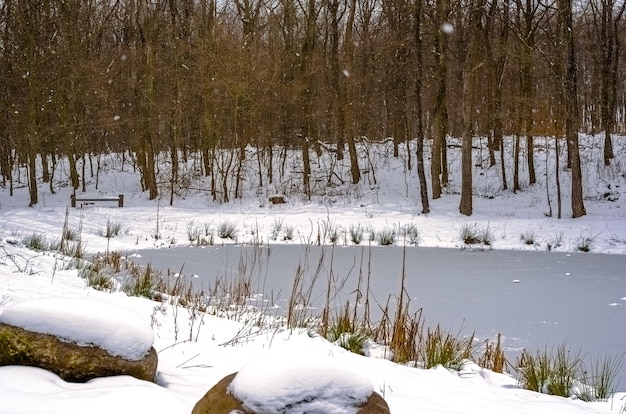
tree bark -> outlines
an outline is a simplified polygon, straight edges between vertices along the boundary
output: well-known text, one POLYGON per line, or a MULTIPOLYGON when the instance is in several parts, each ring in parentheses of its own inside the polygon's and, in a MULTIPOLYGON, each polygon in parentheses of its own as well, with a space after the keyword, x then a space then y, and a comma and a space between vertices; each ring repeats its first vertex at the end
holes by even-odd
POLYGON ((461 199, 459 209, 461 214, 468 216, 472 215, 473 211, 472 182, 472 148, 474 112, 474 97, 477 75, 481 66, 480 45, 479 41, 482 37, 482 20, 485 0, 476 0, 471 2, 469 11, 470 15, 469 20, 469 26, 470 30, 466 48, 468 52, 464 66, 463 79, 462 106, 463 106, 462 117, 463 130, 462 135, 462 146, 461 150, 462 172, 461 199))
POLYGON ((572 0, 558 0, 559 10, 559 16, 561 21, 562 35, 562 41, 566 66, 565 72, 563 75, 563 85, 565 89, 565 133, 567 141, 568 153, 568 160, 570 161, 571 175, 571 199, 572 215, 574 219, 586 215, 586 212, 583 201, 582 178, 582 173, 580 161, 578 130, 579 119, 578 114, 577 85, 577 70, 574 39, 573 33, 572 4, 572 0))
POLYGON ((353 68, 354 56, 353 31, 356 9, 356 0, 349 0, 348 18, 346 22, 345 41, 344 55, 345 67, 344 80, 345 84, 344 89, 343 110, 345 131, 345 135, 348 146, 352 184, 356 184, 360 181, 361 175, 355 141, 354 119, 353 98, 353 68))
POLYGON ((448 18, 450 13, 448 0, 437 0, 436 5, 436 14, 435 19, 436 29, 434 49, 436 62, 435 76, 436 88, 437 88, 433 113, 433 140, 431 158, 431 173, 432 195, 433 199, 437 199, 441 197, 442 187, 447 185, 447 167, 446 144, 446 136, 448 128, 447 95, 447 37, 449 34, 445 28, 449 25, 448 18))
POLYGON ((416 63, 416 81, 415 85, 416 103, 416 124, 417 146, 416 150, 417 162, 416 164, 420 190, 420 195, 422 207, 422 214, 428 214, 430 210, 424 164, 424 134, 422 92, 423 70, 423 56, 422 33, 421 25, 422 21, 423 0, 415 0, 415 13, 414 17, 415 31, 416 63))

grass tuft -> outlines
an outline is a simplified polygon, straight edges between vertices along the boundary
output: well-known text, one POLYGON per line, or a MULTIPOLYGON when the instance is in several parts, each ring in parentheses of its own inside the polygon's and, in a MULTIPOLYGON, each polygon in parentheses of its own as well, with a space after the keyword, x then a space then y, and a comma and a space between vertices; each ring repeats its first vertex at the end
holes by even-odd
POLYGON ((69 228, 70 227, 67 227, 63 229, 62 234, 62 239, 65 241, 76 241, 80 240, 80 234, 78 230, 69 228))
POLYGON ((473 335, 468 338, 463 338, 458 335, 453 335, 450 333, 444 332, 438 324, 434 330, 428 329, 423 350, 424 368, 428 369, 441 365, 447 368, 459 370, 465 360, 472 359, 473 345, 473 335))
POLYGON ((577 250, 583 252, 590 252, 595 238, 591 236, 580 236, 577 242, 577 250))
POLYGON ((495 239, 494 233, 492 229, 491 229, 489 225, 487 225, 487 227, 479 231, 479 237, 482 244, 486 246, 492 246, 493 243, 495 239))
POLYGON ((465 223, 461 228, 459 232, 459 237, 464 244, 470 245, 477 244, 481 243, 481 236, 476 224, 472 225, 465 223))
POLYGON ((227 239, 236 240, 238 232, 239 231, 236 222, 228 220, 220 223, 217 230, 218 236, 222 239, 227 239))
POLYGON ((359 224, 355 225, 353 224, 349 226, 348 232, 350 240, 353 244, 358 245, 363 241, 364 237, 364 228, 359 224))
POLYGON ((271 235, 270 236, 271 240, 276 241, 283 227, 284 222, 284 218, 282 217, 275 217, 270 230, 271 235))
POLYGON ((349 302, 337 316, 331 319, 330 323, 325 333, 325 338, 329 341, 337 344, 343 348, 354 353, 364 355, 364 346, 370 335, 370 330, 366 328, 363 324, 355 320, 354 316, 351 311, 349 302))
POLYGON ((143 271, 137 270, 131 273, 131 276, 124 285, 122 290, 130 296, 145 297, 151 299, 155 298, 156 294, 160 289, 162 282, 160 275, 152 269, 151 265, 147 265, 143 271))
POLYGON ((284 226, 283 241, 290 241, 294 239, 295 235, 295 227, 290 225, 284 226))
POLYGON ((588 370, 584 370, 584 377, 581 384, 574 391, 574 395, 578 398, 585 401, 606 401, 615 391, 615 383, 623 363, 624 353, 618 357, 607 356, 599 357, 592 360, 588 370))
POLYGON ((200 227, 196 226, 194 221, 195 220, 191 219, 185 221, 186 232, 188 239, 189 242, 197 242, 202 233, 200 227))
POLYGON ((82 260, 78 267, 78 273, 81 278, 85 279, 87 286, 100 291, 110 292, 114 286, 114 281, 112 276, 102 270, 97 264, 93 264, 82 260))
POLYGON ((118 236, 121 232, 122 230, 122 226, 121 222, 113 221, 109 219, 107 222, 104 234, 104 236, 108 239, 118 236))
POLYGON ((573 384, 581 378, 582 369, 582 364, 579 353, 573 353, 564 345, 559 345, 554 352, 548 352, 548 350, 540 351, 533 355, 525 349, 517 361, 519 375, 518 380, 523 388, 538 392, 565 397, 568 397, 573 394, 573 384))
POLYGON ((419 230, 416 225, 411 223, 404 226, 402 230, 404 237, 408 240, 411 245, 419 245, 419 244, 421 240, 421 235, 419 230))
POLYGON ((34 232, 22 238, 22 243, 26 248, 37 251, 48 251, 50 248, 50 244, 43 233, 36 233, 34 232))
POLYGON ((536 235, 534 231, 532 230, 527 230, 520 234, 520 239, 524 244, 529 245, 534 245, 536 240, 536 235))
POLYGON ((481 367, 492 370, 494 372, 503 373, 505 368, 506 360, 504 352, 501 341, 501 334, 497 334, 497 339, 495 344, 488 341, 485 342, 485 346, 484 353, 480 357, 477 363, 481 367))
POLYGON ((375 233, 376 241, 382 246, 387 246, 395 244, 396 240, 396 232, 394 228, 385 228, 375 233))
POLYGON ((62 253, 67 256, 77 259, 82 259, 85 255, 85 249, 86 243, 79 241, 65 241, 62 245, 62 253))

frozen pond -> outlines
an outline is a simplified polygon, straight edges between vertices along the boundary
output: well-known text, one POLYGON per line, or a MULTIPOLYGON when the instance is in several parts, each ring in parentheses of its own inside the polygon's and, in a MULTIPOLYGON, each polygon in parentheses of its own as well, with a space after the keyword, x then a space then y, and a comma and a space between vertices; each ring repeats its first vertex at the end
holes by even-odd
MULTIPOLYGON (((412 311, 421 308, 428 326, 440 324, 448 331, 470 335, 473 331, 479 340, 492 339, 501 332, 507 350, 542 349, 565 343, 574 351, 597 356, 623 354, 626 350, 626 256, 577 253, 510 251, 480 251, 411 247, 326 247, 279 244, 268 247, 214 246, 203 248, 192 247, 140 251, 135 259, 140 264, 152 263, 156 269, 169 270, 193 278, 195 287, 207 290, 217 279, 226 280, 245 273, 252 282, 256 292, 272 298, 277 305, 285 307, 298 265, 302 266, 304 285, 309 286, 317 276, 311 298, 313 305, 323 307, 329 276, 335 288, 341 291, 333 302, 336 306, 355 301, 355 292, 360 280, 363 293, 369 276, 371 313, 375 316, 381 314, 374 299, 384 306, 390 297, 394 300, 399 293, 405 251, 405 289, 411 300, 412 311)), ((622 367, 620 390, 626 386, 626 367, 622 367)))

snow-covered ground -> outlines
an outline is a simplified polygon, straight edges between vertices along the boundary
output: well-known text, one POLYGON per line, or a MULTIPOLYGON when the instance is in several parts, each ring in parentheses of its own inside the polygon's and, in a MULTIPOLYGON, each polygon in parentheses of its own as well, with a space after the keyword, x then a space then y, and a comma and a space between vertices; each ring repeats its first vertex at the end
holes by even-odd
MULTIPOLYGON (((564 195, 563 220, 545 216, 548 211, 547 193, 556 215, 553 163, 542 151, 537 156, 538 183, 518 193, 502 190, 498 169, 475 169, 474 215, 468 218, 458 213, 460 178, 459 157, 451 156, 451 183, 448 191, 440 200, 431 200, 431 213, 422 216, 415 170, 407 171, 402 161, 388 156, 388 147, 370 148, 371 170, 360 185, 319 185, 310 202, 286 190, 297 181, 286 177, 258 190, 252 155, 248 160, 250 168, 243 182, 245 196, 220 205, 209 201, 208 184, 199 177, 169 205, 166 158, 162 159, 163 198, 151 202, 140 190, 139 176, 127 164, 122 172, 120 157, 110 156, 98 177, 88 177, 86 196, 126 196, 124 209, 108 203, 69 210, 68 227, 79 230, 88 252, 123 251, 190 245, 189 231, 209 231, 215 244, 235 242, 217 237, 217 227, 227 222, 237 225, 236 243, 315 243, 320 235, 324 243, 330 228, 347 235, 351 227, 362 226, 367 233, 412 225, 419 230, 419 246, 462 247, 458 233, 466 225, 491 231, 493 249, 576 251, 585 242, 594 253, 626 254, 626 187, 623 138, 616 140, 616 159, 611 167, 601 165, 599 139, 584 137, 584 188, 587 217, 570 219, 567 170, 560 171, 564 195), (122 233, 109 239, 103 236, 108 222, 121 223, 122 233), (266 197, 275 193, 288 193, 288 204, 270 205, 266 197), (534 236, 529 245, 520 236, 534 236)), ((191 320, 187 310, 119 293, 103 293, 87 287, 75 270, 65 270, 66 259, 57 254, 33 252, 13 243, 34 232, 44 234, 49 240, 60 239, 71 191, 67 184, 66 168, 58 167, 53 195, 45 183, 40 186, 40 204, 28 208, 28 189, 17 182, 13 198, 8 196, 8 186, 0 186, 0 310, 35 299, 76 298, 120 306, 138 315, 153 331, 159 358, 157 385, 126 377, 97 379, 85 384, 70 384, 45 371, 27 367, 0 367, 0 413, 81 412, 123 413, 150 412, 189 413, 197 400, 222 377, 238 370, 270 351, 299 356, 304 363, 312 355, 322 356, 338 366, 360 372, 387 401, 393 413, 577 413, 625 413, 626 393, 618 392, 609 401, 588 403, 521 390, 512 376, 490 372, 468 362, 458 373, 441 368, 423 370, 396 364, 383 359, 357 356, 308 332, 276 328, 247 336, 242 322, 207 315, 191 320)), ((323 171, 328 162, 315 158, 313 168, 316 173, 323 171)), ((286 359, 284 369, 297 369, 297 357, 286 359)), ((340 236, 339 243, 351 243, 349 236, 340 236)), ((338 175, 346 178, 346 169, 338 169, 338 175)), ((102 315, 121 323, 114 315, 102 315)))

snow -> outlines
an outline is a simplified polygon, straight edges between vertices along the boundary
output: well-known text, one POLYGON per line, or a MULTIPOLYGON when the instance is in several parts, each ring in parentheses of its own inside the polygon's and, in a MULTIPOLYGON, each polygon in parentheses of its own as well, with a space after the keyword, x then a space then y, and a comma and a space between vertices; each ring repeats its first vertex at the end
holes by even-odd
POLYGON ((151 328, 138 316, 132 312, 118 306, 83 299, 69 298, 52 298, 20 303, 9 307, 0 313, 0 322, 34 332, 54 335, 63 340, 76 343, 81 346, 98 346, 114 356, 119 356, 128 360, 140 360, 146 355, 152 346, 154 338, 151 328))
MULTIPOLYGON (((617 392, 607 401, 587 403, 573 398, 560 398, 520 389, 513 375, 495 373, 468 362, 457 372, 440 367, 424 370, 388 361, 383 347, 368 345, 369 357, 353 354, 305 330, 276 327, 258 330, 242 321, 205 314, 200 322, 189 310, 164 302, 97 291, 88 287, 67 258, 55 252, 33 252, 14 242, 35 231, 54 241, 61 233, 71 190, 67 183, 67 167, 59 166, 55 195, 42 183, 39 204, 29 209, 27 186, 16 184, 14 197, 0 184, 0 309, 3 319, 26 325, 34 322, 26 315, 44 315, 46 329, 70 335, 76 342, 103 343, 111 333, 133 331, 127 337, 142 344, 122 344, 121 336, 113 340, 115 350, 129 355, 153 342, 159 358, 156 384, 125 376, 94 379, 84 384, 67 383, 52 373, 34 367, 0 366, 0 414, 22 414, 48 412, 121 414, 143 412, 189 413, 197 401, 224 376, 239 371, 243 374, 233 385, 233 391, 252 404, 264 401, 259 396, 272 390, 276 399, 306 397, 301 374, 307 374, 311 385, 342 384, 343 389, 330 387, 327 404, 341 403, 341 395, 363 396, 370 388, 384 396, 394 414, 408 414, 417 412, 498 414, 625 413, 626 392, 617 392), (97 326, 78 319, 84 310, 86 319, 98 318, 97 326), (76 309, 74 300, 90 304, 76 309), (89 309, 105 309, 93 315, 89 309), (146 327, 154 334, 148 339, 146 327), (121 314, 118 307, 133 315, 121 314)), ((458 213, 460 178, 459 157, 451 155, 451 183, 441 199, 431 201, 431 214, 419 214, 419 195, 415 171, 406 170, 401 159, 389 157, 389 148, 370 154, 377 182, 365 180, 357 186, 346 184, 347 196, 334 196, 335 184, 317 190, 311 202, 290 194, 288 205, 268 205, 266 194, 283 193, 278 186, 259 190, 252 172, 245 179, 244 197, 224 204, 212 203, 206 192, 185 191, 168 207, 168 188, 163 188, 163 200, 149 201, 141 191, 138 175, 113 154, 103 160, 97 190, 92 176, 88 178, 88 195, 109 196, 125 195, 125 208, 95 205, 69 211, 69 227, 80 230, 88 252, 126 251, 191 245, 185 230, 190 221, 213 230, 216 246, 236 241, 219 239, 214 229, 227 219, 238 225, 237 243, 250 243, 258 236, 265 243, 305 244, 314 240, 319 230, 330 224, 345 229, 359 224, 371 231, 413 223, 420 231, 420 246, 451 248, 464 247, 457 236, 463 225, 487 226, 494 231, 493 249, 576 251, 581 238, 590 237, 592 253, 626 255, 626 185, 620 159, 624 153, 624 138, 615 139, 616 159, 611 167, 602 166, 600 137, 584 137, 582 141, 587 216, 576 220, 569 218, 569 200, 564 193, 562 220, 547 216, 546 188, 554 185, 553 163, 537 160, 538 185, 527 185, 517 194, 502 189, 497 168, 475 170, 474 216, 464 217, 458 213), (269 237, 278 219, 286 227, 295 228, 293 240, 269 237), (108 220, 123 224, 122 234, 108 239, 101 236, 108 220), (528 245, 519 239, 525 231, 535 232, 535 242, 528 245), (610 202, 602 195, 609 189, 613 194, 610 202)), ((615 303, 626 301, 626 292, 615 292, 615 303)), ((509 278, 516 286, 529 286, 524 280, 509 278)), ((563 171, 561 186, 568 189, 568 175, 563 171)), ((251 155, 246 162, 253 166, 257 160, 251 155)), ((164 174, 167 157, 159 161, 164 174)), ((596 322, 623 329, 606 320, 596 322)), ((567 301, 555 292, 555 300, 567 301)), ((193 187, 208 188, 206 182, 193 187)), ((220 269, 219 263, 206 264, 220 269)))
POLYGON ((441 25, 441 31, 446 34, 452 34, 454 31, 454 27, 451 23, 445 22, 441 25))
POLYGON ((284 350, 274 349, 243 366, 231 383, 229 391, 247 407, 257 412, 272 413, 282 412, 287 407, 293 407, 291 412, 296 413, 318 412, 332 414, 356 414, 358 405, 365 402, 374 390, 370 380, 354 370, 340 366, 335 359, 315 348, 314 347, 290 347, 284 350))

